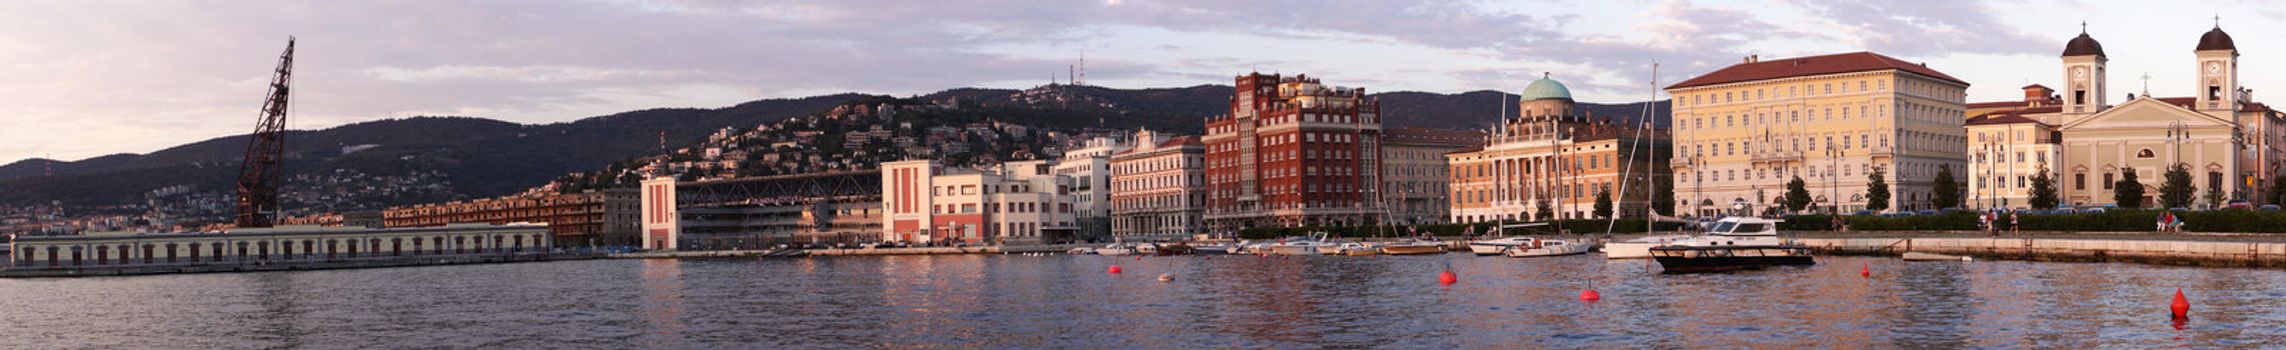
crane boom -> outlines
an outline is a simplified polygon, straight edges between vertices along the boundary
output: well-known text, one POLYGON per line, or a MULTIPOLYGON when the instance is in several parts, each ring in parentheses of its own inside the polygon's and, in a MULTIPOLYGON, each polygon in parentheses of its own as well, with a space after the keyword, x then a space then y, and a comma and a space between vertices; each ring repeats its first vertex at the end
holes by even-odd
POLYGON ((274 72, 268 95, 260 111, 260 116, 247 149, 239 178, 236 183, 237 205, 235 224, 241 228, 270 227, 274 225, 278 210, 278 188, 282 179, 283 130, 288 109, 294 39, 289 37, 288 44, 280 57, 278 66, 274 72))

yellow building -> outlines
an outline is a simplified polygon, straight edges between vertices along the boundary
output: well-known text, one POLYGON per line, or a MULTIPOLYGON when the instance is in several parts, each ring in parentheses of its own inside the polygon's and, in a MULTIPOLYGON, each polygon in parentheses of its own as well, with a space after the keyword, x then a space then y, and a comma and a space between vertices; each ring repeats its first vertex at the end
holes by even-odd
POLYGON ((1659 130, 1642 130, 1626 125, 1611 123, 1575 112, 1575 102, 1562 83, 1545 78, 1529 84, 1520 97, 1518 116, 1503 121, 1490 133, 1484 148, 1447 154, 1452 222, 1465 223, 1504 220, 1546 220, 1538 214, 1544 206, 1551 215, 1568 219, 1593 218, 1596 195, 1608 191, 1614 199, 1614 214, 1627 217, 1642 217, 1650 192, 1649 183, 1667 181, 1665 134, 1659 130))
POLYGON ((2209 207, 2231 199, 2257 199, 2286 161, 2286 117, 2251 98, 2251 91, 2240 86, 2239 54, 2230 36, 2218 27, 2200 35, 2185 67, 2195 69, 2197 83, 2186 97, 2155 97, 2151 90, 2127 94, 2123 104, 2109 104, 2107 56, 2101 44, 2084 31, 2066 42, 2059 63, 2064 90, 2060 96, 2041 96, 2051 92, 2039 85, 2027 86, 2024 101, 1972 103, 1970 152, 1987 161, 1977 163, 1969 175, 1988 179, 1972 178, 1971 195, 1985 200, 1979 207, 2026 208, 2022 194, 2028 187, 2018 177, 2031 175, 2040 166, 2048 167, 2062 206, 2097 206, 2114 204, 2114 183, 2133 170, 2146 189, 2140 205, 2154 207, 2168 166, 2186 166, 2193 177, 2194 207, 2209 207), (2051 164, 2038 158, 2043 153, 2056 160, 2051 164), (2220 201, 2207 198, 2210 191, 2220 197, 2220 201))
POLYGON ((1968 83, 1923 65, 1869 52, 1764 60, 1758 57, 1669 86, 1666 91, 1673 96, 1675 189, 1680 210, 1700 215, 1764 213, 1781 208, 1786 183, 1799 175, 1821 208, 1853 212, 1867 207, 1868 174, 1879 170, 1890 187, 1889 210, 1929 210, 1933 178, 1942 168, 1962 173, 1965 153, 1964 100, 1968 83))

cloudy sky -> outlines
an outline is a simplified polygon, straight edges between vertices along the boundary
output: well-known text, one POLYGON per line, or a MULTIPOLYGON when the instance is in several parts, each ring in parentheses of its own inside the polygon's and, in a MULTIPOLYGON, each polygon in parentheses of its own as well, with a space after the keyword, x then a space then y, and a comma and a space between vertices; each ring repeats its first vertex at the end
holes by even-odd
POLYGON ((2286 30, 2286 12, 2269 3, 2231 1, 1710 0, 1472 1, 1277 0, 1059 0, 885 1, 548 0, 544 1, 0 1, 0 140, 0 163, 34 156, 73 160, 113 153, 136 153, 251 130, 269 72, 288 35, 299 37, 292 129, 313 129, 375 119, 427 115, 463 115, 542 124, 649 107, 720 107, 748 100, 853 91, 905 95, 965 86, 1020 88, 1046 83, 1085 53, 1090 84, 1129 88, 1229 84, 1231 76, 1251 71, 1313 74, 1334 84, 1383 91, 1519 90, 1529 79, 1550 71, 1586 102, 1618 102, 1648 99, 1652 62, 1660 62, 1659 82, 1672 83, 1759 54, 1765 58, 1869 50, 1917 61, 1970 81, 1972 100, 2016 99, 2018 86, 2059 80, 2056 55, 2084 20, 2111 56, 2114 92, 2138 92, 2147 72, 2154 94, 2189 95, 2192 47, 2218 13, 2246 56, 2244 80, 2262 96, 2266 82, 2286 81, 2285 50, 2265 36, 2286 30))

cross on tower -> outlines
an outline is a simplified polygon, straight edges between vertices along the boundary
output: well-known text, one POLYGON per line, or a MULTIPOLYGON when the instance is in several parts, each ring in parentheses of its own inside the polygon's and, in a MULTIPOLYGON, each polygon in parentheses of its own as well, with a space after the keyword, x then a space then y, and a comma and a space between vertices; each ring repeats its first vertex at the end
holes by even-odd
POLYGON ((2151 77, 2146 71, 2141 77, 2143 84, 2142 88, 2143 92, 2142 93, 2145 98, 2149 98, 2150 94, 2148 90, 2148 84, 2151 77))

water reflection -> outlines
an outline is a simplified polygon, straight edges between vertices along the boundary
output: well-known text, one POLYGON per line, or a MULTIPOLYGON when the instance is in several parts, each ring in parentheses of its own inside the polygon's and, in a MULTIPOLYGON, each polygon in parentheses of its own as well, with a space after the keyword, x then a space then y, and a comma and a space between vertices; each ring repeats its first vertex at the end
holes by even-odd
POLYGON ((683 261, 664 259, 639 259, 641 266, 641 319, 646 327, 644 347, 676 347, 683 344, 685 325, 682 320, 685 307, 682 274, 683 261))
POLYGON ((1257 258, 1231 257, 936 256, 751 260, 623 260, 359 270, 0 281, 0 343, 9 348, 260 348, 305 346, 363 348, 1650 348, 2056 348, 2261 347, 2286 343, 2286 310, 2271 305, 2286 297, 2286 271, 2027 262, 1909 263, 1883 258, 1821 257, 1821 265, 1723 274, 1661 275, 1644 269, 1645 261, 1607 261, 1595 256, 1526 259, 1455 254, 1438 256, 1257 258), (2167 319, 2166 303, 2179 286, 2195 305, 2187 323, 2167 319), (1449 267, 1461 276, 1458 284, 1439 286, 1435 276, 1449 267), (1599 290, 1604 300, 1591 304, 1577 300, 1581 289, 1599 290), (1103 273, 1112 263, 1124 266, 1125 274, 1103 273), (1176 276, 1172 283, 1155 280, 1161 272, 1176 276), (1873 270, 1873 278, 1858 277, 1861 266, 1873 270))

